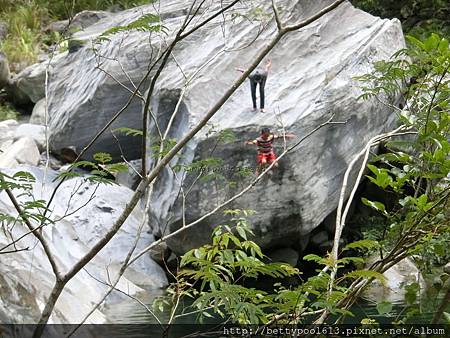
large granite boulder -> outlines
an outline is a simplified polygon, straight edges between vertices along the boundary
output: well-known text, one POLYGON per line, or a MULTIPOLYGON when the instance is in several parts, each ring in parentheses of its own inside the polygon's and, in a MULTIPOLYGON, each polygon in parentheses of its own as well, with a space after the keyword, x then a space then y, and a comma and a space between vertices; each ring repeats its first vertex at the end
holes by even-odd
MULTIPOLYGON (((234 208, 253 209, 257 212, 251 219, 259 243, 265 247, 294 246, 336 208, 344 171, 353 157, 371 137, 394 126, 395 115, 377 102, 357 100, 362 91, 353 77, 369 72, 374 61, 387 58, 405 45, 399 20, 380 19, 354 8, 348 1, 300 31, 287 34, 269 54, 274 64, 266 85, 267 114, 252 112, 248 82, 241 86, 211 121, 217 130, 230 129, 238 139, 233 143, 220 142, 205 131, 190 142, 181 155, 172 161, 172 165, 185 164, 212 156, 222 159, 222 170, 228 168, 227 175, 243 167, 254 168, 256 150, 242 143, 246 140, 255 138, 262 126, 270 126, 274 132, 279 132, 282 125, 300 138, 335 113, 335 120, 348 121, 345 125, 328 126, 317 132, 281 161, 279 170, 269 179, 262 182, 228 207, 234 208)), ((75 146, 78 152, 128 100, 130 92, 122 86, 139 83, 151 57, 161 42, 158 34, 151 34, 153 49, 149 46, 149 32, 133 31, 108 36, 109 40, 95 44, 95 54, 89 42, 111 27, 130 24, 142 14, 155 12, 153 6, 149 5, 115 14, 75 34, 74 38, 85 41, 85 46, 73 53, 65 54, 52 62, 49 90, 50 139, 52 150, 75 146), (98 69, 98 55, 103 55, 100 66, 103 70, 98 69)), ((178 139, 190 129, 236 80, 240 74, 233 69, 248 66, 274 34, 277 28, 273 22, 260 32, 261 23, 258 19, 270 17, 270 2, 261 0, 254 4, 261 12, 248 7, 248 13, 233 11, 203 27, 176 47, 158 82, 151 103, 151 108, 162 128, 166 127, 188 77, 198 73, 188 86, 168 137, 178 139)), ((249 178, 236 178, 233 185, 223 185, 217 180, 200 180, 191 190, 184 204, 181 200, 179 177, 183 177, 183 172, 175 174, 166 169, 157 180, 152 197, 151 220, 156 235, 179 228, 182 223, 181 205, 185 206, 187 223, 194 220, 231 196, 249 182, 249 178)), ((143 102, 135 97, 121 116, 87 153, 87 158, 97 151, 108 151, 118 160, 122 150, 128 161, 140 157, 140 139, 112 132, 117 127, 141 128, 143 102)), ((208 240, 212 227, 223 221, 223 214, 219 213, 167 243, 171 249, 181 253, 208 240)), ((284 20, 292 24, 308 17, 332 2, 331 0, 307 1, 279 0, 277 4, 284 20)), ((178 0, 168 0, 161 6, 163 23, 169 33, 163 38, 170 41, 184 18, 188 4, 178 0)), ((211 11, 221 3, 207 0, 211 11)), ((151 137, 156 136, 154 123, 150 122, 151 137)), ((188 185, 192 181, 190 173, 187 178, 188 185)))
MULTIPOLYGON (((51 218, 57 222, 44 228, 43 234, 56 258, 58 265, 62 271, 67 271, 113 224, 131 197, 132 191, 125 187, 95 184, 87 182, 83 176, 65 181, 55 197, 51 218)), ((29 248, 29 250, 11 254, 2 254, 2 264, 0 264, 0 283, 2 290, 0 301, 0 309, 5 309, 0 314, 4 323, 32 323, 36 322, 50 292, 54 280, 49 263, 40 244, 36 243, 34 236, 29 235, 17 243, 17 249, 29 248)), ((143 217, 143 209, 136 208, 122 228, 112 240, 67 286, 58 302, 51 318, 51 323, 78 323, 108 288, 97 280, 108 281, 108 275, 113 280, 132 245, 143 217)), ((132 265, 119 283, 120 289, 132 295, 143 291, 142 287, 151 288, 160 288, 167 284, 165 273, 148 255, 132 265)), ((55 185, 54 181, 57 172, 50 170, 46 171, 32 167, 19 167, 13 171, 3 169, 2 173, 12 175, 19 170, 28 171, 36 178, 32 193, 35 199, 48 199, 55 185)), ((14 239, 28 231, 22 224, 16 223, 6 231, 6 226, 0 233, 0 248, 11 241, 10 234, 14 239)), ((0 213, 15 215, 14 209, 5 192, 0 192, 0 213)), ((137 251, 150 244, 154 239, 145 226, 137 246, 137 251)), ((104 323, 106 319, 103 313, 97 310, 90 319, 90 323, 104 323)), ((120 300, 119 293, 115 293, 107 300, 110 304, 120 300)), ((30 197, 20 196, 20 201, 30 197)))

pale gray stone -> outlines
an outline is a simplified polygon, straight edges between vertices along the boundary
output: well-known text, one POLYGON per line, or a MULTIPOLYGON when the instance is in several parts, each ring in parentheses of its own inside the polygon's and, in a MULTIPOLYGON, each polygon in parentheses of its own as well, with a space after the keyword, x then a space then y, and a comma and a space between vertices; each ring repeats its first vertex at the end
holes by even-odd
POLYGON ((34 124, 29 123, 20 124, 16 129, 14 133, 14 138, 19 139, 23 137, 29 137, 33 139, 38 147, 40 152, 44 150, 46 145, 45 132, 45 126, 34 124))
MULTIPOLYGON (((52 207, 52 220, 67 216, 55 224, 43 228, 43 234, 56 258, 61 271, 67 271, 107 232, 123 210, 133 194, 133 190, 115 185, 99 185, 87 182, 84 176, 67 180, 63 183, 55 197, 52 207)), ((4 290, 0 299, 0 309, 6 309, 6 322, 35 323, 55 281, 48 260, 40 245, 35 245, 34 236, 26 236, 20 243, 20 248, 33 247, 33 250, 2 256, 0 267, 0 281, 4 290)), ((109 288, 90 276, 105 281, 109 278, 114 279, 121 265, 134 242, 136 234, 144 215, 143 210, 137 206, 117 234, 84 269, 78 273, 66 287, 60 298, 50 319, 50 323, 78 323, 109 288)), ((167 285, 167 279, 162 268, 153 261, 149 255, 145 255, 132 265, 117 287, 132 295, 145 291, 139 286, 149 288, 160 288, 167 285)), ((20 170, 30 172, 36 179, 32 192, 34 198, 48 200, 57 182, 54 181, 58 172, 25 166, 21 166, 13 170, 1 170, 6 174, 11 175, 20 170)), ((15 215, 15 211, 5 192, 0 192, 0 212, 15 215)), ((144 228, 136 248, 138 252, 155 240, 144 228)), ((88 323, 105 323, 107 319, 100 309, 89 318, 88 323)), ((12 230, 14 239, 28 231, 24 225, 17 223, 12 230)), ((116 303, 121 295, 117 292, 107 299, 107 304, 116 303)), ((0 236, 0 246, 7 244, 9 239, 2 230, 0 236)), ((30 197, 20 196, 19 201, 25 201, 30 197)))
POLYGON ((37 124, 45 125, 45 107, 46 101, 45 103, 45 98, 44 98, 40 100, 34 105, 30 119, 30 123, 37 124))
MULTIPOLYGON (((401 261, 383 273, 383 275, 386 279, 386 284, 384 285, 378 280, 373 281, 371 285, 364 291, 363 298, 375 303, 378 303, 383 301, 387 301, 395 303, 398 302, 404 302, 405 298, 405 290, 404 286, 412 283, 419 283, 421 291, 425 290, 426 284, 420 271, 410 258, 406 258, 401 261)), ((368 262, 373 262, 376 258, 372 257, 368 262)))
POLYGON ((4 152, 0 154, 0 168, 12 168, 20 164, 26 164, 35 166, 39 163, 40 155, 39 150, 34 140, 30 137, 22 137, 9 146, 4 152))
POLYGON ((445 265, 443 270, 448 274, 450 274, 450 262, 445 265))

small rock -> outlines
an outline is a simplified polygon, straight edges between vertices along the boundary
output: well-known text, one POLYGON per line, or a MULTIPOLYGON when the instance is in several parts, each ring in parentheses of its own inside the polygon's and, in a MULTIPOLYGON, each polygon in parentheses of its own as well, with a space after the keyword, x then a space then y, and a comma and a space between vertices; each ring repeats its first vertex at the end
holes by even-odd
POLYGON ((163 265, 168 259, 171 253, 171 252, 166 243, 162 242, 150 250, 150 257, 156 262, 161 265, 163 265))
POLYGON ((90 11, 86 10, 79 13, 75 15, 71 24, 71 28, 76 28, 83 29, 92 25, 100 20, 109 16, 111 15, 107 12, 105 11, 90 11))
POLYGON ((137 186, 140 180, 140 175, 137 173, 140 173, 141 169, 141 160, 131 160, 133 161, 129 161, 129 168, 127 172, 121 172, 117 173, 115 181, 119 184, 130 188, 134 190, 137 186))
POLYGON ((33 109, 30 119, 30 123, 37 124, 45 125, 45 98, 43 98, 36 103, 33 109))
POLYGON ((32 138, 28 137, 24 137, 13 143, 4 153, 0 155, 0 168, 11 168, 16 166, 19 164, 26 164, 30 165, 35 166, 39 163, 40 155, 38 148, 35 142, 32 138))
POLYGON ((52 32, 64 33, 68 31, 72 32, 84 29, 92 25, 102 19, 111 15, 105 11, 91 11, 87 10, 79 13, 74 16, 70 23, 69 20, 62 20, 53 22, 48 25, 45 30, 52 32))
POLYGON ((7 120, 0 122, 0 145, 7 141, 7 140, 11 140, 14 136, 15 129, 17 128, 18 124, 17 120, 9 119, 11 120, 7 120))
POLYGON ((55 21, 51 23, 47 26, 45 30, 48 32, 55 32, 62 33, 66 31, 69 24, 69 20, 58 20, 60 21, 55 21))
POLYGON ((312 236, 311 241, 311 243, 317 246, 323 243, 328 242, 328 235, 326 231, 321 231, 316 234, 312 236))
POLYGON ((0 140, 0 155, 6 151, 14 142, 12 139, 8 139, 4 140, 0 140))
POLYGON ((40 159, 39 166, 46 166, 48 163, 48 166, 52 169, 56 170, 60 169, 63 165, 63 163, 53 156, 51 155, 50 154, 47 162, 47 155, 44 151, 41 155, 40 159))
POLYGON ((45 148, 46 143, 45 136, 45 126, 34 124, 25 123, 18 126, 16 130, 15 129, 14 139, 17 140, 24 137, 31 137, 36 143, 39 149, 39 151, 43 151, 45 148))
MULTIPOLYGON (((384 301, 395 302, 404 302, 405 292, 404 285, 410 284, 416 282, 420 283, 420 289, 424 290, 425 286, 425 282, 419 270, 412 260, 407 257, 383 273, 386 279, 386 285, 382 285, 378 280, 373 281, 371 285, 364 291, 363 298, 376 302, 384 301)), ((374 262, 374 258, 368 260, 374 262)))
POLYGON ((296 266, 299 258, 299 255, 297 251, 291 248, 281 248, 273 251, 268 254, 268 256, 271 260, 273 262, 282 262, 287 263, 292 266, 296 266))
POLYGON ((445 273, 446 272, 448 274, 450 274, 450 262, 448 262, 444 267, 443 269, 445 273))

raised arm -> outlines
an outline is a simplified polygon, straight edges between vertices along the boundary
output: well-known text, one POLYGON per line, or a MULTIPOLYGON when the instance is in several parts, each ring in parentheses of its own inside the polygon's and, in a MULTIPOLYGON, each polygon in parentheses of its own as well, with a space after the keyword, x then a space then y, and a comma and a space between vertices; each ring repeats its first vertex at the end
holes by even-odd
POLYGON ((285 133, 287 134, 282 135, 284 134, 278 135, 274 135, 274 139, 282 139, 286 138, 287 139, 291 139, 296 137, 296 135, 291 133, 285 133))
POLYGON ((269 73, 271 69, 272 64, 272 60, 270 59, 268 59, 266 63, 265 70, 268 74, 269 73))

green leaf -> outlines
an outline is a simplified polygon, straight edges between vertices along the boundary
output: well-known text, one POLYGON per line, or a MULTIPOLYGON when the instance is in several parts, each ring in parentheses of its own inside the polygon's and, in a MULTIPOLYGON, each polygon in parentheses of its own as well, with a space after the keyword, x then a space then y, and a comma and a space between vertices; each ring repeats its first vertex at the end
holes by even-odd
POLYGON ((131 30, 154 32, 167 32, 167 28, 161 24, 160 16, 150 13, 149 13, 142 16, 138 19, 125 26, 117 26, 110 29, 101 34, 97 41, 102 42, 100 41, 108 40, 108 37, 114 34, 125 31, 133 31, 131 30))
POLYGON ((378 272, 371 270, 356 270, 352 271, 345 276, 348 278, 360 278, 369 279, 373 278, 379 280, 384 286, 386 283, 386 279, 384 275, 378 272))
POLYGON ((380 213, 385 213, 385 207, 383 203, 375 201, 371 201, 365 198, 360 199, 362 200, 363 204, 364 204, 376 210, 382 212, 380 213))
POLYGON ((100 152, 95 154, 94 153, 93 158, 94 160, 103 164, 104 164, 108 163, 112 161, 112 158, 110 154, 108 153, 100 152))
POLYGON ((382 301, 384 302, 378 303, 376 307, 379 314, 381 315, 389 313, 392 311, 393 305, 392 303, 387 301, 382 301))
POLYGON ((236 229, 238 233, 241 237, 242 238, 245 240, 247 240, 247 237, 246 232, 243 227, 239 226, 237 226, 236 229))
POLYGON ((113 132, 117 132, 125 134, 127 136, 143 136, 143 134, 142 130, 135 129, 126 127, 121 127, 123 128, 118 128, 113 130, 113 132))
POLYGON ((450 324, 450 313, 444 312, 443 315, 447 323, 450 324))
POLYGON ((353 249, 368 249, 368 250, 379 247, 379 242, 373 240, 365 239, 363 240, 361 240, 350 243, 346 245, 343 249, 343 251, 353 249))
POLYGON ((417 297, 420 287, 421 286, 417 283, 412 283, 410 284, 405 286, 405 291, 406 289, 405 295, 405 299, 407 304, 414 304, 417 298, 417 297))

